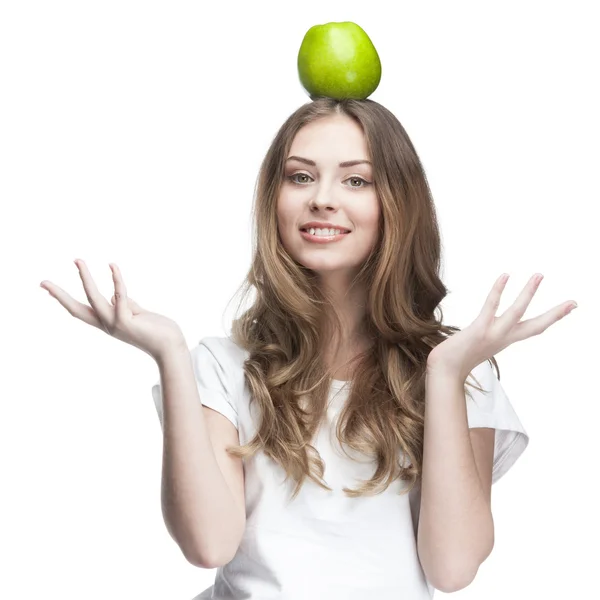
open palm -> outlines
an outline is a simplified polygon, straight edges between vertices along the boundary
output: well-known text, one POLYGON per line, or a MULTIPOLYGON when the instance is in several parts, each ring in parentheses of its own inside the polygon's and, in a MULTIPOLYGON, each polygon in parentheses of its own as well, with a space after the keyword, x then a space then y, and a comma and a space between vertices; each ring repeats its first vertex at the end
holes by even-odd
POLYGON ((113 337, 142 350, 157 360, 174 348, 187 348, 184 336, 177 323, 167 317, 144 309, 128 296, 124 280, 117 265, 111 264, 114 286, 114 293, 110 303, 100 293, 84 261, 75 260, 90 307, 76 300, 60 287, 48 281, 41 282, 40 286, 45 289, 74 317, 105 332, 113 337))
POLYGON ((501 276, 494 284, 479 315, 470 325, 446 339, 432 350, 428 357, 428 369, 450 371, 466 379, 471 370, 484 361, 497 354, 513 343, 523 340, 546 331, 550 326, 563 318, 578 305, 573 301, 565 302, 532 319, 520 321, 536 292, 544 276, 536 273, 530 280, 512 305, 499 317, 495 316, 509 275, 501 276))

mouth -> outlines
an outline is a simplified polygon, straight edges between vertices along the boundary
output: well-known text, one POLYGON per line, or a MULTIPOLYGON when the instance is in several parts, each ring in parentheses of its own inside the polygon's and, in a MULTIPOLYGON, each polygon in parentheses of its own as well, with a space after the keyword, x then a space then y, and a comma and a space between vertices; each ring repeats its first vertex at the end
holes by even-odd
POLYGON ((341 231, 341 233, 329 235, 329 234, 324 235, 311 234, 305 227, 300 230, 301 235, 306 241, 319 244, 324 244, 336 242, 341 240, 351 233, 348 231, 341 231))
MULTIPOLYGON (((329 230, 334 229, 335 231, 339 231, 342 234, 350 233, 350 230, 343 228, 329 228, 329 230)), ((300 231, 308 232, 309 234, 311 229, 315 231, 315 235, 318 228, 314 227, 303 227, 305 228, 300 228, 300 231)))

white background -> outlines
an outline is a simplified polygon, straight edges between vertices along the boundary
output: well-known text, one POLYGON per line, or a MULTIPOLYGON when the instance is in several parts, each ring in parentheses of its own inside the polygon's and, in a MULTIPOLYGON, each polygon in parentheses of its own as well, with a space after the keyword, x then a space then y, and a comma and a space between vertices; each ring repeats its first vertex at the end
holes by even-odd
POLYGON ((424 164, 439 212, 444 246, 444 280, 451 292, 443 303, 444 323, 465 327, 476 317, 494 280, 504 271, 511 274, 499 311, 503 313, 535 271, 546 275, 524 318, 534 317, 564 301, 576 300, 580 307, 539 336, 517 343, 499 354, 502 384, 532 440, 524 455, 493 489, 496 546, 471 585, 453 596, 458 599, 584 598, 594 596, 598 534, 597 449, 598 387, 593 378, 597 375, 598 207, 599 122, 598 59, 600 48, 593 2, 256 2, 32 2, 12 0, 0 7, 0 165, 2 293, 1 561, 0 597, 11 598, 189 600, 212 583, 216 572, 190 566, 165 529, 159 504, 163 437, 150 392, 159 370, 147 355, 74 318, 38 285, 47 278, 81 301, 87 301, 73 259, 84 259, 106 299, 113 293, 109 261, 120 266, 131 297, 147 308, 178 321, 191 348, 204 336, 225 335, 230 327, 225 308, 250 266, 250 208, 259 165, 278 128, 295 109, 310 99, 298 81, 296 58, 303 36, 312 25, 347 20, 356 22, 369 34, 382 59, 382 81, 370 98, 389 108, 405 126, 424 164))

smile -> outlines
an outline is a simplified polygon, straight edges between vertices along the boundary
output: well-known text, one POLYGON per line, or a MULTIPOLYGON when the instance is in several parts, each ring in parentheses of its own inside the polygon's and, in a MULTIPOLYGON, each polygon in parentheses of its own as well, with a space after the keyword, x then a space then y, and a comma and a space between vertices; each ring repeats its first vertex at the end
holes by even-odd
POLYGON ((342 240, 346 236, 350 234, 348 232, 341 233, 337 235, 313 235, 306 231, 300 230, 301 236, 309 242, 320 244, 325 244, 334 242, 342 240))

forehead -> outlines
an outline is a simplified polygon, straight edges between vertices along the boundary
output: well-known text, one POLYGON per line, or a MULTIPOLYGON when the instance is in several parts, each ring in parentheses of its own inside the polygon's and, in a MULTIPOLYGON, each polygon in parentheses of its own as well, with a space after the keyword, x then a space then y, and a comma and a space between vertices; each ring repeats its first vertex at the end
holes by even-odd
POLYGON ((362 129, 358 123, 346 116, 336 115, 337 116, 323 118, 302 127, 295 135, 290 150, 290 155, 298 155, 320 162, 329 162, 334 158, 338 162, 342 160, 359 159, 369 159, 366 142, 362 129))

